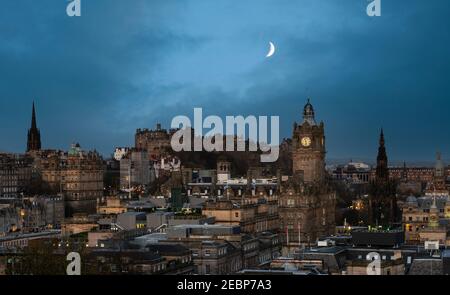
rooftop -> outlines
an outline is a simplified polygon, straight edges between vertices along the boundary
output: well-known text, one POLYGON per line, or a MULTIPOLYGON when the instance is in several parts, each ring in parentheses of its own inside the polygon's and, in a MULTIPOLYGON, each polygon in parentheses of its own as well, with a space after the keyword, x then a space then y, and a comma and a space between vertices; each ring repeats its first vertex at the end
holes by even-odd
POLYGON ((313 253, 330 254, 336 254, 346 250, 345 249, 344 247, 334 246, 330 246, 332 247, 322 247, 314 248, 304 249, 304 253, 313 253))

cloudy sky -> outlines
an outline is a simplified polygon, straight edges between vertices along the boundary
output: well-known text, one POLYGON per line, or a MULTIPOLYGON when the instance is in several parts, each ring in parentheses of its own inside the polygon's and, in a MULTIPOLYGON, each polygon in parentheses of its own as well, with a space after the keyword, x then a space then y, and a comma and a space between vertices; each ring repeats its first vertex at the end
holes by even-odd
POLYGON ((36 101, 38 120, 44 148, 67 149, 71 142, 79 142, 86 149, 96 149, 106 155, 111 153, 115 146, 133 146, 135 128, 153 128, 158 121, 167 127, 175 115, 192 115, 194 107, 203 107, 205 115, 279 115, 282 137, 290 137, 293 121, 299 121, 307 97, 311 97, 318 118, 326 123, 328 158, 376 158, 379 129, 384 126, 390 158, 398 161, 433 160, 436 151, 441 150, 446 158, 450 158, 450 85, 449 81, 450 61, 450 0, 382 0, 382 17, 370 18, 366 13, 367 0, 135 0, 82 0, 82 17, 70 18, 65 13, 67 2, 62 0, 2 0, 0 15, 0 151, 24 152, 32 100, 36 101), (271 40, 277 47, 277 53, 270 59, 265 58, 271 40))

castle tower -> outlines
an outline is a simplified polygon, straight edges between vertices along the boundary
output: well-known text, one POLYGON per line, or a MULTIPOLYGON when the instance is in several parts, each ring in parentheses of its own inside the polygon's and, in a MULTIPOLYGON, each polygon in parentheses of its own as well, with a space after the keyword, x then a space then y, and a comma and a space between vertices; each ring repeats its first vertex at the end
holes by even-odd
POLYGON ((314 109, 309 99, 308 99, 303 112, 303 121, 299 126, 296 122, 294 125, 293 136, 293 149, 292 153, 293 163, 293 175, 299 175, 306 183, 317 182, 321 182, 324 180, 325 172, 325 155, 326 153, 325 146, 324 123, 317 124, 315 120, 315 114, 314 109))
POLYGON ((28 131, 27 144, 27 152, 40 150, 41 149, 41 145, 40 132, 38 128, 37 127, 35 109, 34 101, 33 103, 32 108, 32 114, 31 127, 28 131))

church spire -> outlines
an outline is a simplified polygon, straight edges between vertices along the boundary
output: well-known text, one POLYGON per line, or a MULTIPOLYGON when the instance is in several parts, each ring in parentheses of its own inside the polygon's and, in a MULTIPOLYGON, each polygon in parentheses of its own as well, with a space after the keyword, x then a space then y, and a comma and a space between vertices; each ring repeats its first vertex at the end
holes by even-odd
POLYGON ((32 116, 31 129, 37 129, 36 117, 35 110, 35 104, 33 100, 32 109, 32 116))
POLYGON ((27 148, 27 152, 32 151, 40 150, 41 148, 40 132, 38 128, 37 127, 36 118, 36 114, 34 101, 33 100, 32 109, 32 113, 31 126, 28 132, 27 148))
POLYGON ((384 132, 383 128, 381 128, 381 132, 379 142, 380 147, 384 147, 385 145, 384 132))

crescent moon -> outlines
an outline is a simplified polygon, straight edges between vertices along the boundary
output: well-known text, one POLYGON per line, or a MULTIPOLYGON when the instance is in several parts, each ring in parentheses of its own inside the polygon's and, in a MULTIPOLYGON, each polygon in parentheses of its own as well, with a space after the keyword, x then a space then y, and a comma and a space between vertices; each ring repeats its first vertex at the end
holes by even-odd
POLYGON ((268 58, 274 55, 274 54, 276 50, 276 49, 273 43, 271 42, 269 42, 270 46, 270 48, 269 53, 265 56, 268 58))

